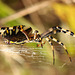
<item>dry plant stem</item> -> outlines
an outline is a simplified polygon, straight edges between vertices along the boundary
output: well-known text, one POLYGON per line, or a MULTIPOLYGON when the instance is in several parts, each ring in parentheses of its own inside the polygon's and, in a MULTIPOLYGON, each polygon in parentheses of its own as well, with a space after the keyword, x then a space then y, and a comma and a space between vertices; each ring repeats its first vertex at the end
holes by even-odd
POLYGON ((26 9, 24 9, 14 14, 0 20, 0 24, 4 24, 5 23, 16 19, 21 17, 32 13, 46 7, 50 5, 50 1, 45 1, 40 3, 39 3, 26 9))
MULTIPOLYGON (((45 31, 45 29, 42 22, 41 21, 40 17, 39 16, 38 12, 33 12, 33 13, 29 15, 34 25, 36 25, 36 27, 40 29, 40 30, 45 31), (41 28, 42 28, 43 29, 41 29, 41 28)), ((38 0, 22 0, 22 4, 23 3, 25 7, 28 7, 35 4, 36 3, 38 3, 38 0)))

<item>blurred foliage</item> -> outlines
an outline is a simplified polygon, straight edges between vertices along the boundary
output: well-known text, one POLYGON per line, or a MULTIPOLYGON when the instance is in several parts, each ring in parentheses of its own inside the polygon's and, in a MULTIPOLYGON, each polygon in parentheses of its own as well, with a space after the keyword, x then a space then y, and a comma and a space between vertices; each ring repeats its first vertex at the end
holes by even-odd
POLYGON ((75 5, 71 5, 61 4, 55 4, 53 5, 56 13, 59 17, 61 20, 62 21, 67 23, 74 32, 75 32, 75 5))
MULTIPOLYGON (((10 7, 5 4, 1 2, 0 3, 0 18, 2 18, 6 17, 15 13, 15 11, 13 9, 9 8, 10 7), (9 10, 9 11, 8 12, 8 10, 9 10)), ((12 26, 19 25, 23 25, 23 24, 27 26, 32 26, 32 28, 34 28, 33 25, 24 18, 19 18, 19 19, 8 22, 5 24, 4 25, 12 26)))

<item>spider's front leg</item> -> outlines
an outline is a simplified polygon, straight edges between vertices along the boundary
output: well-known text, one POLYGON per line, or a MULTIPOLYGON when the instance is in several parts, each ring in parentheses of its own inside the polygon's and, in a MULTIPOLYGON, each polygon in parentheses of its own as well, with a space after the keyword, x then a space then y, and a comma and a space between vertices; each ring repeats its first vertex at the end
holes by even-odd
POLYGON ((34 33, 34 40, 37 39, 38 31, 39 30, 35 30, 34 33))
POLYGON ((45 44, 45 42, 43 42, 40 34, 39 35, 37 30, 35 30, 34 33, 34 40, 35 42, 39 42, 40 44, 38 44, 37 43, 37 47, 40 47, 40 45, 41 44, 42 49, 43 48, 43 44, 45 44))
POLYGON ((72 61, 72 60, 67 50, 65 45, 63 43, 56 39, 51 36, 49 36, 49 39, 51 39, 61 45, 62 45, 66 52, 70 60, 71 63, 72 61))
POLYGON ((36 47, 40 47, 40 44, 41 44, 42 49, 43 47, 43 45, 47 42, 39 42, 41 43, 36 45, 38 46, 36 47))
POLYGON ((53 66, 55 64, 55 60, 54 49, 53 44, 49 38, 46 38, 46 39, 49 43, 51 46, 53 54, 53 66))
POLYGON ((63 27, 56 26, 51 28, 55 31, 54 35, 55 34, 59 32, 63 32, 64 33, 72 36, 75 37, 74 33, 72 31, 65 29, 61 28, 63 27))

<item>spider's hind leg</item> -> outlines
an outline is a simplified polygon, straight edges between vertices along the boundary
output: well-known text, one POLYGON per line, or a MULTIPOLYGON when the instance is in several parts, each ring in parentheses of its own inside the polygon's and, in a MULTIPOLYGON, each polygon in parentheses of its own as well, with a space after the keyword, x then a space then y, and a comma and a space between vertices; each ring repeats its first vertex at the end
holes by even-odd
POLYGON ((49 38, 46 38, 46 39, 49 43, 51 46, 53 54, 53 66, 55 64, 55 60, 54 49, 53 44, 49 38))
POLYGON ((72 61, 72 60, 64 44, 51 36, 49 36, 49 38, 61 45, 62 45, 66 52, 70 60, 71 63, 72 61))

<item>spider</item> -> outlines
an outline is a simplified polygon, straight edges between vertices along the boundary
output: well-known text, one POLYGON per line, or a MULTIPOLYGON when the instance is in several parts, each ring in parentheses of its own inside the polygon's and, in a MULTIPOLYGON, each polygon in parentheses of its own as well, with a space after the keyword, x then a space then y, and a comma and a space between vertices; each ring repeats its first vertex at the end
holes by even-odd
MULTIPOLYGON (((74 33, 72 31, 64 29, 58 26, 55 26, 51 28, 47 31, 41 34, 40 35, 36 29, 34 32, 32 32, 32 28, 30 27, 27 28, 25 25, 18 25, 20 26, 6 27, 1 27, 0 29, 0 33, 4 39, 5 37, 6 39, 5 43, 10 44, 22 44, 26 43, 33 42, 41 43, 41 47, 43 47, 43 44, 46 44, 42 42, 44 41, 42 41, 45 37, 47 41, 48 41, 51 46, 53 54, 53 65, 55 63, 55 59, 54 50, 53 43, 50 41, 52 40, 63 46, 63 47, 65 50, 69 58, 70 62, 72 62, 71 57, 70 57, 68 52, 64 44, 50 35, 55 34, 61 32, 65 33, 74 37, 75 37, 74 33)), ((36 45, 39 46, 39 45, 40 44, 36 45)))

